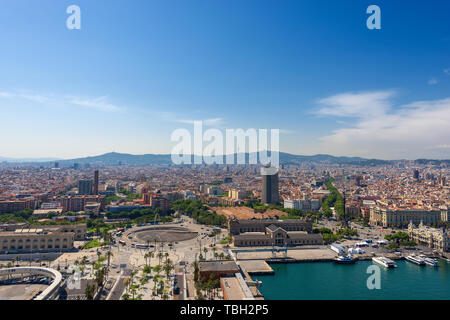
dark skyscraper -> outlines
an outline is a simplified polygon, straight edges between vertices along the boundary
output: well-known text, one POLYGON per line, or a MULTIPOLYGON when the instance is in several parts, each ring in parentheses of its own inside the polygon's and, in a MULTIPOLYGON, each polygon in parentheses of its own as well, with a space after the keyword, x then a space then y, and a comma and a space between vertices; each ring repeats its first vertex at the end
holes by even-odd
POLYGON ((78 187, 78 194, 81 195, 92 195, 92 180, 79 180, 78 187))
POLYGON ((98 195, 99 178, 99 171, 97 170, 95 170, 94 175, 93 193, 94 195, 98 195))
POLYGON ((413 178, 417 180, 419 179, 419 170, 415 169, 413 172, 413 178))
POLYGON ((264 166, 261 171, 262 175, 262 204, 277 204, 279 201, 279 189, 278 176, 278 172, 277 168, 270 167, 264 166))

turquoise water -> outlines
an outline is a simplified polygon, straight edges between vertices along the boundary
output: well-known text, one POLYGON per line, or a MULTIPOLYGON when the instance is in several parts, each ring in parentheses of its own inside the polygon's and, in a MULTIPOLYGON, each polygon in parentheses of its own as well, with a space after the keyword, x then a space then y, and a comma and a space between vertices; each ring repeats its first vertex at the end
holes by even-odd
POLYGON ((434 268, 427 266, 418 266, 406 261, 397 261, 398 269, 387 269, 380 266, 381 289, 368 290, 366 282, 370 274, 366 273, 368 266, 372 265, 372 261, 360 261, 353 265, 340 265, 332 263, 306 263, 284 264, 272 264, 271 267, 275 270, 275 275, 265 276, 254 276, 253 278, 262 281, 261 292, 267 300, 319 300, 323 299, 336 300, 340 299, 349 300, 369 300, 388 299, 414 300, 421 299, 429 300, 438 299, 450 299, 450 263, 439 259, 440 267, 434 268))

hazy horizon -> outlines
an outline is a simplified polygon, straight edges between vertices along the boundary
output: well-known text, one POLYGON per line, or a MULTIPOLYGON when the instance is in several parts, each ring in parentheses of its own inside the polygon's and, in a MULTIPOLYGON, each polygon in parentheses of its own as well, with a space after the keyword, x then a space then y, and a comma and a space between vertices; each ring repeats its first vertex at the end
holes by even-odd
MULTIPOLYGON (((30 162, 41 162, 64 161, 68 161, 78 159, 82 159, 92 157, 96 157, 105 155, 113 153, 118 154, 136 156, 148 155, 163 156, 170 156, 170 153, 151 153, 135 154, 122 152, 112 151, 107 153, 88 155, 82 156, 78 156, 71 158, 42 157, 41 158, 25 157, 22 158, 6 157, 0 154, 0 161, 4 161, 17 162, 21 161, 30 162)), ((389 161, 411 161, 420 159, 435 160, 450 160, 450 158, 413 158, 409 159, 401 158, 384 159, 380 158, 369 158, 356 156, 342 155, 335 155, 327 153, 307 154, 301 154, 281 151, 279 152, 296 156, 305 156, 309 157, 322 155, 336 157, 343 157, 354 158, 371 159, 389 161)), ((228 154, 219 154, 216 156, 225 156, 228 154)), ((199 155, 192 154, 192 156, 197 156, 199 155)))

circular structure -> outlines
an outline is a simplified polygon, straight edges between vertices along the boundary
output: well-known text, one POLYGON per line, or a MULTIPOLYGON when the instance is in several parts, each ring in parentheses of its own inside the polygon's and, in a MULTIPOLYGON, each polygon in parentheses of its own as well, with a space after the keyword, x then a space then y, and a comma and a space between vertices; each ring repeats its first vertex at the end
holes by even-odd
POLYGON ((52 278, 54 280, 52 284, 46 288, 43 292, 38 295, 34 300, 49 300, 53 298, 60 286, 62 282, 62 276, 60 272, 56 270, 48 268, 38 267, 18 267, 14 268, 0 269, 0 276, 5 276, 10 277, 14 275, 18 275, 22 276, 27 275, 40 275, 52 278))
POLYGON ((139 243, 147 243, 148 241, 153 242, 156 240, 158 242, 174 242, 190 240, 196 238, 198 235, 198 233, 182 227, 178 227, 162 226, 158 227, 152 226, 154 227, 146 227, 132 230, 128 233, 124 235, 131 240, 135 240, 139 243))

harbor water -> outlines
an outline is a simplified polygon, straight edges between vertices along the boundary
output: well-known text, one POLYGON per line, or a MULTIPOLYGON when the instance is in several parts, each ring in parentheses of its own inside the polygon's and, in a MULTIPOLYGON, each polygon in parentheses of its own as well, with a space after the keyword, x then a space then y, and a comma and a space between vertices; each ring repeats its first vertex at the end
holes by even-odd
POLYGON ((261 292, 267 300, 378 300, 382 299, 393 300, 397 299, 404 300, 435 300, 450 299, 450 263, 444 260, 439 260, 440 267, 436 268, 428 266, 419 266, 406 261, 396 261, 398 267, 394 269, 389 269, 379 266, 380 274, 380 289, 369 289, 367 285, 368 278, 374 273, 367 273, 368 267, 375 264, 371 261, 360 261, 353 265, 341 265, 333 263, 307 263, 275 264, 271 265, 275 273, 274 275, 254 276, 253 279, 262 280, 261 292))

